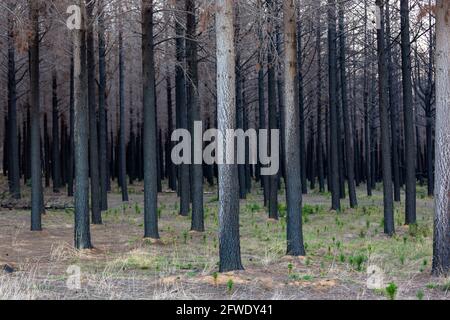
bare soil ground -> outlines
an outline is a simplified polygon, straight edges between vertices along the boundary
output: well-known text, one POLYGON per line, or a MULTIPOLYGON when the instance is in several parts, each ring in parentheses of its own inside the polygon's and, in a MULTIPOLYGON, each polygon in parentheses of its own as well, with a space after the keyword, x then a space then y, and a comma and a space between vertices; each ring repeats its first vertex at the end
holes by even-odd
POLYGON ((130 202, 121 204, 119 190, 114 190, 109 196, 110 209, 103 214, 104 224, 90 228, 95 249, 81 252, 73 250, 73 211, 70 198, 46 191, 47 206, 56 203, 67 209, 48 211, 43 218, 44 231, 40 232, 29 232, 29 210, 1 209, 0 213, 0 299, 389 299, 385 287, 392 283, 399 289, 395 290, 395 299, 449 299, 450 280, 431 277, 432 231, 433 200, 426 197, 424 188, 418 188, 418 226, 404 227, 403 208, 401 203, 396 206, 396 235, 390 238, 383 235, 383 215, 381 190, 377 190, 372 198, 365 196, 363 186, 358 191, 359 209, 349 209, 345 199, 341 213, 329 211, 330 195, 314 192, 304 197, 304 233, 307 256, 300 258, 285 257, 285 202, 283 193, 279 197, 280 221, 269 221, 262 205, 262 193, 256 190, 245 200, 241 200, 241 249, 245 271, 218 275, 217 204, 216 192, 211 189, 205 193, 205 218, 207 231, 203 234, 189 232, 190 219, 178 216, 177 194, 166 192, 159 195, 161 242, 143 241, 143 206, 142 185, 130 186, 130 202), (75 289, 69 285, 74 279, 71 274, 78 266, 81 271, 81 288, 75 289), (1 271, 3 265, 11 266, 16 270, 12 273, 1 271), (375 289, 369 289, 367 281, 375 283, 375 289))

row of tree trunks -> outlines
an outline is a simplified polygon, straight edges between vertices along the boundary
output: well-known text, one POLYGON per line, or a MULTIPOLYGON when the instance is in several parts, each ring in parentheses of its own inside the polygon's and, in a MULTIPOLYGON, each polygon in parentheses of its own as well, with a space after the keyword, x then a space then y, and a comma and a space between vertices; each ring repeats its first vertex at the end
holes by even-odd
MULTIPOLYGON (((420 174, 419 183, 427 171, 429 195, 433 193, 432 132, 432 42, 433 34, 431 30, 427 87, 422 97, 426 118, 426 147, 421 148, 419 125, 415 118, 413 95, 409 22, 409 1, 400 0, 404 136, 398 126, 399 114, 395 92, 394 55, 392 45, 390 1, 377 0, 377 38, 378 72, 373 71, 367 44, 371 42, 366 23, 364 29, 365 52, 363 105, 364 111, 364 130, 357 128, 349 101, 350 90, 344 3, 328 0, 328 46, 329 106, 325 113, 326 141, 326 153, 322 139, 322 90, 321 29, 316 33, 317 67, 317 142, 313 117, 305 118, 305 99, 303 89, 302 25, 296 20, 297 11, 293 0, 283 0, 284 49, 277 19, 270 15, 268 21, 267 79, 268 111, 266 120, 263 58, 259 57, 258 90, 259 128, 281 129, 281 173, 262 178, 257 167, 256 175, 261 181, 270 218, 278 220, 278 194, 281 176, 286 184, 287 216, 287 254, 304 255, 301 220, 302 194, 307 192, 307 179, 315 189, 315 179, 319 177, 319 189, 323 192, 325 175, 332 195, 331 208, 339 212, 341 198, 345 197, 345 179, 348 184, 350 207, 357 207, 356 185, 366 180, 368 196, 372 194, 372 189, 382 177, 384 209, 384 233, 394 235, 394 201, 400 201, 400 189, 404 182, 406 189, 405 223, 416 224, 416 173, 420 174), (375 82, 378 73, 379 140, 375 113, 377 104, 375 82), (278 66, 275 57, 284 55, 284 67, 278 66)), ((64 117, 60 113, 56 69, 52 75, 51 141, 47 114, 44 114, 44 136, 41 142, 39 95, 39 7, 37 1, 29 1, 31 26, 29 41, 30 106, 20 136, 17 124, 17 89, 13 25, 12 18, 8 18, 8 114, 5 125, 4 166, 7 170, 10 194, 15 198, 20 198, 20 176, 31 180, 31 230, 41 230, 41 216, 44 211, 42 172, 45 172, 45 185, 49 186, 51 177, 55 194, 67 183, 69 196, 75 191, 75 246, 80 249, 91 248, 89 202, 91 196, 92 223, 102 224, 101 210, 106 210, 110 176, 118 179, 123 201, 128 201, 127 173, 131 184, 137 179, 144 179, 145 219, 145 237, 158 239, 157 193, 162 190, 161 179, 169 176, 169 187, 178 191, 180 196, 180 214, 187 217, 192 202, 191 230, 204 232, 203 193, 204 176, 212 181, 214 167, 195 164, 174 167, 170 162, 172 123, 171 78, 166 77, 169 123, 165 149, 162 132, 157 126, 153 15, 153 0, 142 0, 142 51, 144 124, 136 129, 130 118, 130 140, 127 147, 125 137, 125 59, 122 26, 120 22, 118 39, 119 73, 118 137, 111 131, 111 143, 108 147, 106 103, 106 50, 103 17, 99 16, 99 105, 97 118, 93 22, 94 2, 79 0, 77 3, 83 12, 81 29, 73 31, 73 55, 71 62, 69 135, 64 117), (142 160, 135 162, 127 161, 136 155, 142 160), (109 163, 111 168, 99 163, 109 163)), ((447 131, 448 80, 448 30, 449 0, 439 0, 436 6, 437 28, 436 70, 437 82, 436 170, 440 173, 435 180, 436 200, 433 274, 448 273, 450 261, 448 187, 447 131)), ((217 127, 223 132, 232 128, 248 129, 245 65, 235 48, 239 35, 233 0, 220 0, 216 2, 217 62, 217 127)), ((202 120, 200 111, 196 14, 196 0, 184 0, 184 16, 177 15, 176 28, 177 65, 175 69, 176 111, 176 127, 187 129, 194 135, 196 122, 202 120)), ((250 189, 253 166, 247 165, 218 164, 219 205, 220 271, 242 269, 239 238, 239 204, 238 183, 241 198, 245 198, 250 189)), ((264 0, 269 11, 275 11, 275 1, 264 0)), ((133 113, 133 91, 130 87, 130 113, 133 113)), ((193 150, 191 155, 194 164, 196 156, 202 150, 193 150)), ((261 24, 260 37, 263 41, 261 24)))

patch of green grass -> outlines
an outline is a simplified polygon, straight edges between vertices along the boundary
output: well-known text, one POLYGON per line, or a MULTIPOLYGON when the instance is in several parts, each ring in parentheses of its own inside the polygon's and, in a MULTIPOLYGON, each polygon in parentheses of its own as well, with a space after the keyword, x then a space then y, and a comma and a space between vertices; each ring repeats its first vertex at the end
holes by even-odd
POLYGON ((428 283, 426 286, 427 289, 431 289, 431 290, 439 288, 439 284, 433 283, 428 283))
POLYGON ((285 203, 278 203, 278 212, 280 217, 286 217, 287 207, 285 203))
POLYGON ((395 300, 397 294, 398 288, 396 284, 392 282, 390 283, 389 283, 385 290, 386 290, 386 294, 389 300, 395 300))
POLYGON ((431 233, 430 227, 423 224, 416 224, 418 223, 409 225, 408 230, 408 234, 412 237, 416 238, 421 237, 428 237, 432 234, 431 233))
POLYGON ((423 300, 424 296, 424 291, 420 289, 420 290, 417 291, 416 296, 418 300, 423 300))
POLYGON ((440 288, 441 290, 446 292, 450 290, 450 281, 447 281, 447 282, 441 285, 440 284, 440 288))
POLYGON ((218 195, 217 195, 213 197, 207 202, 210 203, 215 203, 219 201, 218 195))
POLYGON ((227 282, 227 288, 228 294, 231 294, 233 291, 234 283, 232 279, 229 279, 227 282))
POLYGON ((359 255, 352 256, 348 259, 350 264, 355 268, 355 270, 360 272, 363 271, 363 266, 364 264, 367 260, 367 256, 366 256, 362 254, 357 254, 359 255))
POLYGON ((294 273, 289 275, 289 280, 292 281, 311 281, 313 280, 313 276, 309 275, 305 275, 297 274, 294 273))
POLYGON ((257 203, 251 203, 246 205, 246 208, 249 212, 254 213, 261 211, 261 206, 257 203))

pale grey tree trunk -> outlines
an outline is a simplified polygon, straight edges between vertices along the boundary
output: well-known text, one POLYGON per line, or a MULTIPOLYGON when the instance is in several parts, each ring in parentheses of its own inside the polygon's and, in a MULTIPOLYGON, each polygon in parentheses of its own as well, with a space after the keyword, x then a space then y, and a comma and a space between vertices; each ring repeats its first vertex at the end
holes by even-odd
POLYGON ((450 0, 438 0, 436 7, 436 118, 436 131, 435 166, 436 170, 435 187, 435 210, 434 227, 433 258, 432 273, 435 275, 446 275, 450 270, 450 0))
MULTIPOLYGON (((218 130, 225 134, 228 129, 234 129, 236 125, 235 55, 234 34, 234 25, 233 0, 216 0, 216 38, 217 46, 216 50, 217 64, 217 114, 218 130)), ((238 173, 236 164, 218 164, 219 188, 219 253, 220 257, 219 268, 220 272, 224 272, 243 269, 240 251, 239 217, 238 173)), ((224 154, 228 152, 234 152, 234 150, 227 150, 225 136, 218 143, 222 143, 224 148, 224 154)))

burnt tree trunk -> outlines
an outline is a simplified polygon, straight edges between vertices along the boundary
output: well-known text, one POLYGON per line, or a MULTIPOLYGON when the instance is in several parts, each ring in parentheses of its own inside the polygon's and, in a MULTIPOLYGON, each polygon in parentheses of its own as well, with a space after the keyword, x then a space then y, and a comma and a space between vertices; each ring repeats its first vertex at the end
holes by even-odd
POLYGON ((153 31, 153 0, 143 0, 142 5, 142 41, 143 73, 143 84, 144 132, 143 140, 144 164, 144 234, 145 238, 159 239, 158 224, 157 195, 158 195, 156 178, 157 174, 157 159, 155 151, 157 149, 156 128, 155 82, 154 54, 153 31))
POLYGON ((341 93, 343 117, 345 141, 346 164, 349 194, 350 207, 354 209, 357 205, 354 168, 354 145, 353 147, 354 140, 352 126, 350 122, 350 116, 347 89, 346 60, 346 42, 344 24, 345 20, 344 15, 344 5, 340 1, 339 10, 339 29, 340 35, 339 42, 340 54, 339 58, 340 62, 341 89, 341 93))
POLYGON ((75 189, 75 215, 74 236, 75 248, 80 249, 88 249, 92 248, 90 233, 89 216, 89 169, 88 146, 89 123, 88 114, 88 110, 87 66, 86 61, 87 55, 86 44, 85 5, 84 0, 80 0, 76 3, 81 7, 81 28, 73 30, 74 62, 74 75, 75 95, 74 118, 74 155, 76 184, 75 189))
POLYGON ((394 223, 393 200, 392 175, 391 158, 389 132, 389 123, 387 93, 387 68, 386 61, 385 38, 385 34, 384 5, 383 0, 378 0, 376 1, 378 13, 377 18, 377 34, 378 62, 379 84, 379 107, 380 117, 382 164, 383 188, 384 220, 384 232, 390 236, 394 234, 395 230, 394 223))
POLYGON ((338 120, 337 85, 337 48, 336 43, 337 39, 336 34, 336 5, 335 0, 328 0, 328 42, 329 78, 329 120, 330 124, 329 143, 329 151, 330 165, 328 174, 330 178, 332 198, 332 209, 338 211, 340 210, 340 196, 339 173, 339 164, 338 155, 339 151, 338 128, 338 120))
POLYGON ((40 58, 39 49, 39 4, 37 1, 29 0, 31 28, 31 34, 29 38, 29 63, 30 85, 30 105, 31 109, 30 118, 30 143, 31 147, 30 152, 31 174, 31 231, 39 231, 42 229, 41 222, 41 215, 43 206, 42 199, 42 183, 41 178, 42 172, 41 163, 40 122, 40 73, 39 62, 40 58))
POLYGON ((416 149, 414 133, 414 109, 412 95, 411 60, 410 28, 409 23, 409 0, 400 0, 401 30, 401 45, 403 89, 403 104, 405 139, 405 167, 406 171, 405 182, 406 188, 405 197, 405 222, 407 225, 416 223, 416 169, 415 165, 416 157, 416 149))
POLYGON ((300 159, 300 138, 299 115, 300 111, 298 107, 298 92, 296 77, 298 76, 297 65, 296 13, 294 0, 283 0, 283 6, 285 41, 284 78, 284 91, 285 123, 284 127, 285 133, 285 147, 286 155, 285 159, 286 175, 287 227, 287 254, 294 256, 305 256, 305 251, 303 243, 302 222, 302 196, 299 190, 301 190, 301 168, 299 167, 300 159))
MULTIPOLYGON (((100 192, 100 200, 101 210, 107 210, 108 208, 107 194, 108 190, 109 175, 108 170, 108 158, 107 154, 108 144, 106 117, 106 55, 105 32, 104 18, 102 13, 100 13, 98 17, 98 56, 99 54, 98 63, 99 76, 98 87, 98 102, 99 106, 98 111, 98 130, 99 162, 101 165, 99 166, 100 192)), ((103 12, 103 0, 98 0, 98 8, 100 12, 103 12)))
POLYGON ((91 203, 92 223, 95 224, 102 224, 101 209, 101 200, 99 170, 98 140, 96 108, 95 71, 95 56, 94 45, 93 22, 93 16, 94 2, 92 1, 87 4, 87 18, 89 22, 87 30, 87 66, 88 88, 89 127, 89 146, 90 150, 89 154, 90 170, 91 203))
MULTIPOLYGON (((7 143, 8 151, 8 164, 9 186, 9 192, 14 199, 20 199, 21 195, 20 188, 19 145, 17 122, 17 92, 15 52, 14 20, 11 12, 8 15, 8 145, 7 143)), ((9 8, 12 12, 14 6, 11 1, 9 8)))

